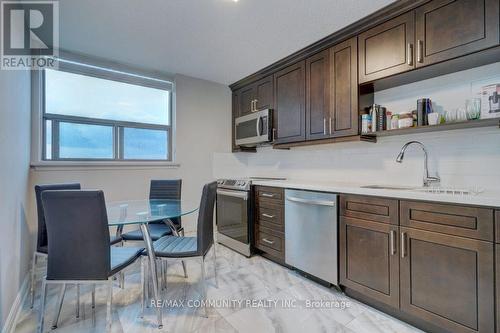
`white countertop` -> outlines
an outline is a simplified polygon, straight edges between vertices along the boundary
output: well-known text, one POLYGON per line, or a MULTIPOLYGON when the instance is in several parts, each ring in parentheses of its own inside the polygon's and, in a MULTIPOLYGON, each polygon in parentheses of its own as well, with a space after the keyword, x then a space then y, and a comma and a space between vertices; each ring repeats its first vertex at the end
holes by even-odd
POLYGON ((327 181, 321 182, 317 181, 297 180, 254 180, 251 184, 256 185, 276 187, 308 190, 328 192, 348 194, 354 194, 365 195, 403 199, 431 201, 470 205, 486 206, 491 207, 500 207, 500 192, 489 191, 487 190, 476 195, 462 195, 440 194, 408 190, 376 189, 362 188, 361 186, 368 184, 360 184, 345 182, 331 182, 327 181))

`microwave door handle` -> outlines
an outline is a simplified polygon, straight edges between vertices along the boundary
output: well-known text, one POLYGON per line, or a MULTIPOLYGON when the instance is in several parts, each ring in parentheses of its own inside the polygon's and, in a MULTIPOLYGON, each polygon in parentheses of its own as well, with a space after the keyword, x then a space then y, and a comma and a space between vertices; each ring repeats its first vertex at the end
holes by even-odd
POLYGON ((257 118, 256 125, 257 137, 260 137, 261 135, 261 122, 262 118, 260 116, 257 118))

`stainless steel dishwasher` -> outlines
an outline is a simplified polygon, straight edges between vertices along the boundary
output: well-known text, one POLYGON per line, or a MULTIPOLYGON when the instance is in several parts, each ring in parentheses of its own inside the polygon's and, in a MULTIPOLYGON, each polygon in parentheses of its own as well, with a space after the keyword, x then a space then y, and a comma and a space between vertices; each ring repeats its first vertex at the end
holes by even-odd
POLYGON ((302 271, 332 284, 338 285, 338 262, 337 245, 338 241, 337 198, 337 194, 286 189, 285 194, 285 262, 290 265, 302 271))

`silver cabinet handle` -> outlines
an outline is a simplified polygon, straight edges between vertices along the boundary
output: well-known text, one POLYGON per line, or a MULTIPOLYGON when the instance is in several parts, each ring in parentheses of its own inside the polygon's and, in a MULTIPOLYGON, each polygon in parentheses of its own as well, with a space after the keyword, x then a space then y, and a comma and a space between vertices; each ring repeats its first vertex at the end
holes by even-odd
POLYGON ((251 103, 251 112, 255 112, 256 110, 256 106, 255 104, 256 100, 252 100, 251 103))
POLYGON ((410 43, 408 43, 407 46, 407 63, 410 67, 412 65, 413 61, 413 45, 410 43))
POLYGON ((255 99, 254 101, 254 105, 255 111, 258 111, 258 104, 257 106, 258 102, 258 99, 255 99))
POLYGON ((423 55, 422 53, 423 49, 423 45, 422 40, 418 40, 417 43, 417 61, 420 63, 424 62, 423 61, 423 55))
POLYGON ((263 197, 274 198, 275 194, 267 193, 261 193, 262 198, 263 197))
POLYGON ((276 139, 276 132, 277 132, 276 128, 273 128, 272 131, 272 141, 274 142, 276 139))
POLYGON ((287 200, 293 202, 306 204, 313 205, 328 206, 333 207, 335 206, 335 202, 331 201, 321 200, 313 200, 305 199, 294 197, 286 197, 287 200))
POLYGON ((274 241, 271 241, 265 238, 263 238, 262 241, 269 244, 274 244, 274 241))
POLYGON ((395 245, 396 238, 396 232, 395 230, 391 230, 390 235, 391 256, 392 254, 393 256, 396 252, 396 243, 395 245))
POLYGON ((406 232, 402 232, 401 235, 401 258, 405 258, 406 254, 406 232))
POLYGON ((323 121, 323 132, 325 136, 327 134, 326 129, 326 119, 324 116, 323 121))
POLYGON ((332 133, 332 119, 330 116, 329 121, 329 134, 331 137, 332 133))
POLYGON ((238 198, 245 200, 249 199, 248 198, 248 194, 247 192, 239 191, 229 191, 225 190, 217 189, 216 193, 219 195, 238 198))
POLYGON ((260 214, 264 217, 269 218, 274 218, 275 216, 276 215, 271 215, 264 213, 260 214))

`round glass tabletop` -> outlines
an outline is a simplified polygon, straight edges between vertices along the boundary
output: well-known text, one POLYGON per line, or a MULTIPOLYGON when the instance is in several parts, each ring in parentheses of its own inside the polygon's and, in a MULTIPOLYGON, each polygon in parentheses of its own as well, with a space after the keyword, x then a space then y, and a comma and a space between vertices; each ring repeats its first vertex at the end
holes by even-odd
POLYGON ((175 218, 196 212, 198 209, 198 205, 188 201, 180 200, 170 200, 148 199, 146 200, 135 200, 112 202, 107 202, 106 206, 108 218, 108 225, 112 226, 115 225, 138 224, 147 223, 160 220, 175 218))

